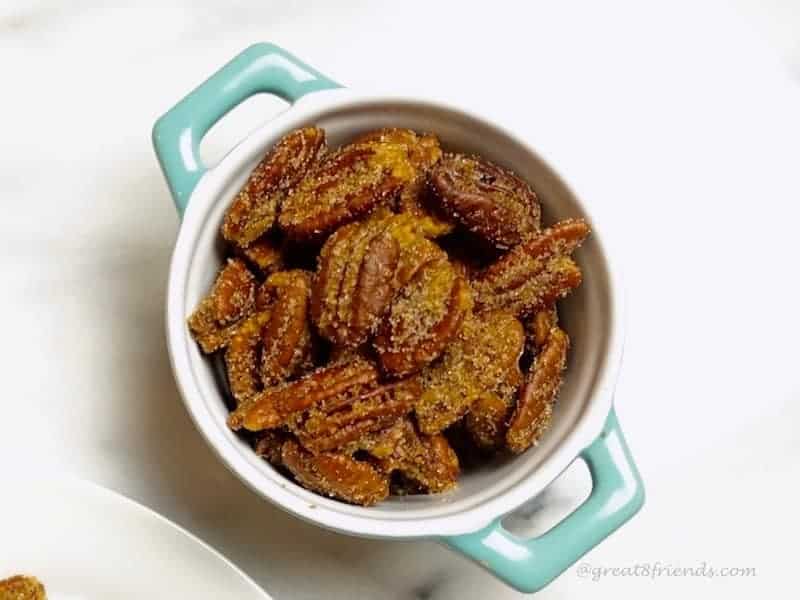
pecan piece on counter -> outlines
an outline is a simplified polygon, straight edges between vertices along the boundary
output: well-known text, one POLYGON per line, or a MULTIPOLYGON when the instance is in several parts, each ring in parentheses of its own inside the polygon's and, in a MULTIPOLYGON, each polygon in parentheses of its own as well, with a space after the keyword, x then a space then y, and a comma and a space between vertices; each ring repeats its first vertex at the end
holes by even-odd
POLYGON ((342 398, 332 398, 311 407, 291 422, 289 426, 300 442, 305 448, 315 453, 338 449, 350 444, 366 444, 364 437, 385 429, 410 412, 420 393, 419 382, 412 378, 392 384, 383 385, 374 389, 356 394, 344 394, 342 398))
POLYGON ((301 270, 277 271, 269 276, 259 291, 259 304, 264 304, 270 307, 271 317, 262 331, 263 350, 262 355, 262 379, 265 387, 273 386, 299 373, 309 369, 312 364, 313 345, 308 314, 311 285, 311 273, 301 270))
POLYGON ((247 247, 272 228, 281 205, 289 191, 297 185, 317 162, 325 150, 325 132, 321 129, 314 126, 293 131, 283 137, 255 168, 227 211, 221 229, 222 234, 225 239, 241 247, 247 247))
POLYGON ((458 332, 472 304, 471 292, 468 284, 454 269, 447 260, 433 260, 422 265, 395 297, 374 341, 374 346, 378 354, 382 368, 390 376, 403 376, 417 372, 442 354, 448 344, 458 332))
POLYGON ((348 455, 336 453, 328 453, 313 454, 305 450, 296 441, 288 440, 283 445, 281 455, 282 463, 294 476, 300 484, 311 490, 355 504, 366 506, 373 505, 387 497, 389 493, 389 477, 380 472, 367 462, 358 461, 348 455))
POLYGON ((289 419, 315 405, 325 403, 328 407, 338 402, 344 403, 349 398, 374 389, 378 381, 378 371, 372 364, 362 359, 357 359, 351 362, 322 367, 296 380, 266 389, 233 411, 228 418, 228 425, 235 430, 244 429, 255 431, 279 427, 288 423, 289 419))
POLYGON ((485 239, 501 249, 508 249, 530 238, 540 227, 540 206, 537 196, 530 186, 510 171, 478 158, 455 154, 445 156, 432 171, 430 179, 434 200, 445 214, 451 216, 469 230, 485 239))
POLYGON ((507 310, 519 316, 526 316, 550 306, 580 285, 582 278, 581 270, 569 256, 583 241, 589 233, 589 226, 581 219, 568 219, 560 222, 542 231, 534 238, 514 248, 491 265, 473 281, 476 311, 495 309, 507 310))
POLYGON ((311 317, 322 336, 339 346, 354 347, 364 343, 375 331, 398 288, 406 283, 423 263, 438 257, 445 258, 444 253, 423 236, 427 231, 427 223, 413 216, 379 212, 364 223, 354 223, 340 228, 325 243, 320 253, 312 297, 311 317))
POLYGON ((395 437, 391 454, 378 460, 379 468, 385 472, 400 471, 405 479, 412 482, 425 493, 440 493, 455 487, 460 469, 458 457, 445 437, 441 434, 427 435, 419 433, 410 419, 406 418, 400 421, 398 425, 391 430, 395 437))
POLYGON ((536 357, 520 391, 518 400, 506 434, 506 444, 513 453, 521 453, 537 442, 550 425, 554 403, 562 381, 562 373, 566 366, 569 338, 565 332, 555 325, 550 330, 545 342, 536 357))
POLYGON ((362 217, 380 205, 393 199, 406 183, 415 177, 416 169, 409 159, 407 148, 404 144, 376 142, 346 145, 322 158, 320 162, 292 192, 285 200, 278 221, 281 228, 291 239, 302 241, 313 241, 323 239, 339 227, 362 217))
POLYGON ((229 259, 218 275, 210 292, 200 303, 188 320, 190 331, 205 353, 210 353, 226 346, 235 330, 236 324, 251 313, 255 305, 256 279, 241 259, 229 259))
POLYGON ((448 347, 441 360, 429 366, 421 375, 423 392, 415 408, 418 423, 422 432, 430 434, 440 432, 460 419, 481 396, 492 393, 504 399, 513 397, 520 382, 519 359, 524 348, 525 335, 521 324, 512 314, 500 311, 477 315, 470 315, 456 338, 448 347))

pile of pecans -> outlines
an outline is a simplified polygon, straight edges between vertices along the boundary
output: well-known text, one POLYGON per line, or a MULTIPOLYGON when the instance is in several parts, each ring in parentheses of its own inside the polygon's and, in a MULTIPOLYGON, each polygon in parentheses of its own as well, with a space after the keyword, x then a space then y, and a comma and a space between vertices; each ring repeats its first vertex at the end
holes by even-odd
POLYGON ((221 230, 231 252, 213 287, 187 321, 192 334, 205 354, 223 350, 232 407, 228 426, 250 439, 256 452, 308 489, 355 504, 372 505, 392 494, 440 493, 456 486, 460 458, 503 452, 521 453, 535 444, 548 426, 566 363, 569 338, 559 326, 555 303, 581 284, 582 272, 570 256, 590 232, 586 223, 576 218, 542 229, 539 200, 530 186, 513 173, 478 157, 444 153, 436 136, 403 129, 383 129, 367 133, 335 150, 327 151, 323 129, 310 127, 288 133, 260 162, 227 211, 221 230))

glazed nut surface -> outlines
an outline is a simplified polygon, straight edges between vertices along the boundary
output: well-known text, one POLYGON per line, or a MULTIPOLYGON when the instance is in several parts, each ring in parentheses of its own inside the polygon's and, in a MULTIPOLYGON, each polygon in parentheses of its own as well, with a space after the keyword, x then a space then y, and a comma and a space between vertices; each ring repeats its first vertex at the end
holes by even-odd
POLYGON ((283 137, 256 167, 226 213, 221 230, 222 235, 225 239, 242 247, 247 247, 272 228, 282 203, 289 191, 303 179, 325 150, 325 132, 315 126, 293 131, 283 137))
POLYGON ((529 185, 511 172, 482 159, 455 154, 444 157, 432 171, 430 178, 434 199, 444 212, 468 229, 501 249, 508 249, 530 238, 540 227, 540 208, 538 198, 529 185))

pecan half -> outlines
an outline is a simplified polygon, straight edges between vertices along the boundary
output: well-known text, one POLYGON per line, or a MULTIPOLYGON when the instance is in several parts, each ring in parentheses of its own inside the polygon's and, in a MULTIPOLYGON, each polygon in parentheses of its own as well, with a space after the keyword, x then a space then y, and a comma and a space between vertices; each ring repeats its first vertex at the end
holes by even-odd
POLYGON ((565 367, 569 343, 569 338, 565 332, 556 326, 550 330, 545 342, 536 358, 520 392, 516 408, 512 416, 506 436, 507 447, 514 453, 520 453, 537 443, 541 436, 549 427, 552 416, 553 405, 562 382, 562 373, 565 367))
POLYGON ((274 272, 262 286, 263 294, 272 297, 258 301, 271 307, 271 317, 262 332, 263 347, 262 360, 262 377, 265 387, 275 385, 311 366, 313 349, 312 339, 308 316, 311 285, 311 273, 300 270, 274 272))
POLYGON ((325 150, 325 132, 317 127, 308 127, 293 131, 283 137, 255 168, 227 211, 221 230, 223 238, 245 248, 272 228, 281 205, 289 191, 303 179, 325 150))
POLYGON ((400 291, 394 300, 374 342, 383 370, 393 376, 404 376, 418 371, 438 357, 459 330, 472 302, 470 289, 466 281, 456 273, 451 264, 445 260, 434 260, 423 265, 400 291))
POLYGON ((284 201, 279 220, 280 227, 292 240, 309 241, 322 239, 340 227, 365 215, 381 204, 390 200, 410 181, 416 176, 417 170, 411 162, 406 145, 394 143, 374 141, 347 145, 328 155, 315 167, 284 201))
POLYGON ((342 401, 335 399, 315 405, 290 424, 290 428, 304 447, 316 453, 337 449, 352 443, 357 443, 367 435, 384 430, 404 415, 410 412, 420 393, 419 381, 410 379, 393 384, 381 386, 373 390, 346 396, 342 401))
POLYGON ((397 290, 411 278, 423 263, 437 257, 445 258, 444 254, 423 236, 428 230, 426 222, 412 216, 379 212, 372 218, 362 223, 355 223, 342 227, 328 239, 321 251, 312 297, 311 310, 312 318, 322 336, 339 346, 355 347, 365 342, 375 331, 397 290))
POLYGON ((258 433, 254 441, 254 449, 256 454, 266 460, 274 466, 278 466, 282 465, 282 460, 281 453, 284 442, 288 439, 288 435, 285 431, 279 430, 265 430, 258 433))
POLYGON ((373 365, 363 359, 357 359, 351 362, 323 367, 297 380, 266 389, 249 400, 229 415, 228 425, 235 430, 243 428, 252 431, 274 428, 287 424, 290 418, 315 405, 342 405, 350 398, 377 387, 378 371, 373 365))
POLYGON ((255 304, 256 279, 241 259, 230 259, 220 272, 210 292, 200 303, 188 320, 188 325, 193 336, 204 352, 210 353, 226 346, 235 330, 235 325, 253 311, 255 304))
POLYGON ((239 247, 235 247, 235 252, 247 261, 249 265, 264 277, 284 268, 284 263, 282 251, 278 243, 269 237, 261 237, 245 248, 239 247))
POLYGON ((522 180, 510 171, 478 158, 456 154, 445 156, 433 170, 430 178, 434 199, 445 213, 450 215, 468 229, 502 249, 510 248, 530 238, 540 228, 540 206, 535 192, 522 180))
POLYGON ((225 351, 225 359, 229 389, 238 407, 261 390, 258 364, 258 349, 261 342, 262 330, 270 320, 271 314, 270 310, 262 310, 248 318, 236 328, 225 351))
POLYGON ((319 493, 357 504, 367 506, 373 505, 387 497, 389 493, 389 478, 366 462, 362 462, 344 454, 332 453, 313 454, 305 450, 295 441, 287 440, 282 447, 281 458, 283 464, 303 486, 319 493))
POLYGON ((502 398, 512 398, 520 382, 519 359, 524 348, 524 332, 521 323, 509 313, 497 311, 467 318, 460 333, 448 347, 441 360, 433 364, 421 373, 423 392, 415 408, 418 423, 422 432, 430 434, 440 432, 461 418, 481 396, 492 393, 502 398))
POLYGON ((579 267, 569 256, 583 241, 589 233, 589 226, 581 219, 569 219, 542 231, 533 239, 516 247, 487 268, 472 284, 476 294, 476 311, 492 309, 505 309, 519 316, 528 315, 553 305, 558 300, 580 285, 582 277, 579 267))
POLYGON ((404 419, 391 432, 396 436, 391 454, 379 460, 377 465, 385 472, 400 471, 406 479, 414 483, 424 492, 433 493, 443 492, 455 487, 460 468, 457 455, 443 434, 427 435, 418 433, 410 419, 404 419))

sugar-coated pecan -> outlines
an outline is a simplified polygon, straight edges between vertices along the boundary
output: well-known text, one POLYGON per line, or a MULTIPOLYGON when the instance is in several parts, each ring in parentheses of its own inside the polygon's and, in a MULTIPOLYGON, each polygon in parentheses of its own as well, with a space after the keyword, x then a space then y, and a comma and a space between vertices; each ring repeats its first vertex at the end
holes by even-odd
POLYGON ((334 400, 318 404, 310 408, 291 423, 290 428, 304 447, 316 453, 333 450, 359 441, 366 436, 386 429, 411 410, 420 393, 419 381, 412 379, 378 387, 373 390, 363 392, 357 395, 346 394, 343 401, 334 400))
POLYGON ((504 399, 512 397, 520 382, 519 359, 523 351, 525 338, 522 326, 518 320, 509 313, 498 311, 475 316, 470 314, 456 338, 448 347, 442 359, 424 370, 421 375, 423 392, 415 408, 420 430, 429 434, 440 432, 461 418, 482 395, 492 393, 504 399))
POLYGON ((526 324, 526 331, 528 335, 534 351, 537 352, 541 351, 550 335, 551 330, 558 325, 558 315, 556 306, 554 305, 538 311, 529 317, 526 324))
POLYGON ((315 405, 323 405, 330 407, 346 403, 348 399, 375 388, 378 380, 378 370, 364 359, 357 359, 351 362, 337 364, 320 368, 300 379, 269 388, 258 394, 232 412, 228 420, 229 426, 235 430, 243 428, 252 431, 274 428, 287 424, 290 418, 315 405))
POLYGON ((236 328, 225 351, 225 359, 229 389, 238 407, 261 390, 258 364, 258 348, 261 342, 262 331, 269 321, 272 313, 268 310, 261 310, 246 319, 236 328))
POLYGON ((389 493, 389 484, 388 477, 366 462, 358 461, 348 455, 337 453, 325 453, 313 454, 305 450, 295 441, 287 439, 282 448, 282 463, 294 476, 301 485, 317 492, 355 504, 370 506, 386 498, 389 493))
POLYGON ((271 316, 266 326, 262 331, 263 348, 262 357, 262 377, 265 387, 273 386, 298 373, 309 369, 312 363, 313 349, 309 318, 309 300, 311 288, 311 273, 301 270, 278 271, 269 276, 262 287, 264 295, 272 297, 260 301, 270 306, 271 316))
POLYGON ((491 265, 473 282, 476 298, 476 311, 491 309, 505 309, 519 316, 525 316, 551 306, 582 283, 582 274, 576 263, 570 258, 570 254, 579 246, 589 233, 589 226, 581 219, 569 219, 540 232, 536 237, 514 248, 491 265))
POLYGON ((325 132, 313 126, 293 131, 283 137, 255 168, 227 211, 221 229, 223 237, 241 247, 247 247, 266 232, 272 228, 281 205, 289 191, 303 179, 325 150, 325 132))
POLYGON ((383 370, 391 376, 404 376, 418 371, 441 355, 452 338, 458 333, 465 316, 470 309, 472 301, 470 289, 466 281, 456 273, 451 264, 445 260, 434 260, 423 265, 395 297, 374 341, 383 370))
POLYGON ((312 297, 311 310, 312 318, 322 336, 339 346, 353 347, 364 343, 375 331, 397 290, 413 276, 423 263, 437 257, 446 258, 443 252, 423 236, 427 233, 427 222, 406 214, 397 215, 381 211, 365 222, 350 224, 339 229, 327 240, 321 251, 312 297))
POLYGON ((241 259, 229 259, 219 274, 210 292, 200 303, 187 321, 192 335, 206 353, 213 352, 227 345, 235 329, 234 325, 253 311, 255 303, 256 279, 241 259))
POLYGON ((235 252, 246 260, 252 268, 265 277, 276 271, 284 269, 284 263, 282 251, 278 243, 269 237, 263 236, 252 243, 246 248, 236 247, 235 252))
POLYGON ((378 465, 385 472, 400 471, 406 479, 412 482, 423 491, 429 493, 437 493, 446 491, 455 487, 460 468, 458 458, 445 437, 440 434, 430 435, 420 434, 410 419, 402 419, 398 427, 390 430, 396 434, 391 454, 379 460, 378 465))
POLYGON ((430 178, 434 199, 445 213, 451 216, 468 229, 502 249, 510 248, 528 239, 540 228, 540 207, 536 194, 525 182, 509 171, 482 159, 456 154, 445 156, 433 169, 430 178))
POLYGON ((281 452, 284 442, 289 438, 289 434, 281 430, 265 430, 258 433, 253 443, 254 449, 257 455, 263 458, 273 465, 278 466, 282 465, 282 461, 281 452))
POLYGON ((381 204, 391 201, 404 185, 415 178, 417 170, 410 160, 406 144, 373 141, 347 145, 326 156, 286 198, 279 219, 279 225, 290 238, 298 240, 316 240, 323 239, 339 227, 365 215, 381 204))
POLYGON ((557 327, 552 327, 534 362, 522 388, 506 434, 506 444, 513 453, 520 453, 536 443, 549 426, 552 416, 553 405, 562 382, 562 373, 565 367, 569 343, 569 338, 565 332, 557 327))

